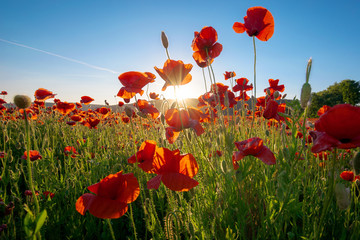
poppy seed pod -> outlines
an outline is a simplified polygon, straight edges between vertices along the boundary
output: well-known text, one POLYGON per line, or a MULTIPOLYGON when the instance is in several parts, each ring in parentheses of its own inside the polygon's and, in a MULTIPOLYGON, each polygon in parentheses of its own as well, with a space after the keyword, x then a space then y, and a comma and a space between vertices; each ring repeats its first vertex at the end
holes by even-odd
POLYGON ((307 82, 303 84, 301 91, 301 95, 300 99, 301 107, 304 108, 308 105, 307 104, 309 101, 311 97, 311 85, 307 82))
POLYGON ((127 106, 125 107, 125 111, 126 115, 130 118, 133 117, 134 111, 135 110, 131 107, 127 106))
POLYGON ((16 106, 22 109, 26 109, 26 108, 30 107, 31 103, 31 101, 30 97, 29 97, 25 95, 16 95, 14 98, 14 102, 16 106))
POLYGON ((274 94, 274 98, 277 99, 278 99, 280 95, 279 91, 275 91, 274 94))
POLYGON ((351 202, 350 197, 350 189, 345 187, 346 186, 340 183, 337 183, 335 187, 336 202, 338 206, 341 210, 344 210, 348 208, 351 202))
POLYGON ((164 31, 162 31, 161 34, 161 40, 163 45, 165 49, 167 49, 169 44, 168 41, 168 39, 164 31))
POLYGON ((358 152, 357 152, 353 160, 353 162, 355 173, 356 175, 360 175, 360 151, 358 152))

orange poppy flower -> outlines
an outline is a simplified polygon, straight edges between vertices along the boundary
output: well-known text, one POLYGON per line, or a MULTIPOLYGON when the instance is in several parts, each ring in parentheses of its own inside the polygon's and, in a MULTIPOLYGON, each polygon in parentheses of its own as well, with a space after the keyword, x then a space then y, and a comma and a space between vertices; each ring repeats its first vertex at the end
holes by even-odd
POLYGON ((272 36, 274 32, 274 20, 272 14, 266 8, 260 7, 252 7, 247 10, 247 16, 244 17, 244 24, 239 22, 235 22, 233 26, 233 30, 237 33, 242 33, 246 31, 250 37, 255 36, 262 41, 268 41, 272 36))
POLYGON ((159 116, 160 113, 159 112, 154 105, 150 104, 149 102, 145 100, 140 99, 137 101, 137 105, 138 107, 140 112, 146 115, 147 114, 151 115, 152 118, 155 119, 159 116))
POLYGON ((151 99, 155 100, 159 100, 159 94, 154 93, 156 92, 151 92, 149 95, 151 99))
POLYGON ((73 111, 74 109, 75 111, 75 104, 73 103, 64 102, 58 101, 60 102, 57 102, 56 106, 56 110, 60 112, 63 115, 67 115, 73 111))
POLYGON ((323 106, 318 110, 317 115, 320 116, 322 115, 331 108, 330 106, 326 105, 323 106))
POLYGON ((195 60, 199 67, 203 68, 211 64, 214 59, 215 58, 219 56, 223 48, 223 46, 219 43, 217 43, 218 36, 216 30, 212 27, 205 26, 200 32, 194 32, 194 38, 191 45, 193 52, 194 50, 193 56, 194 60, 195 60))
POLYGON ((168 188, 174 191, 188 191, 194 187, 198 185, 198 182, 192 178, 197 174, 199 168, 197 163, 195 159, 192 154, 180 155, 179 149, 172 151, 166 148, 156 148, 156 149, 153 161, 154 172, 158 175, 147 182, 147 189, 158 189, 161 182, 168 188))
POLYGON ((142 95, 144 91, 143 92, 142 88, 149 83, 153 82, 156 77, 155 75, 149 72, 147 72, 141 73, 143 72, 129 71, 131 72, 126 72, 121 74, 118 78, 123 86, 119 91, 117 95, 118 96, 122 98, 127 102, 138 93, 142 95))
POLYGON ((100 119, 91 117, 89 117, 85 120, 84 120, 82 124, 85 126, 86 126, 90 129, 97 129, 97 125, 100 123, 100 119))
POLYGON ((353 148, 360 147, 360 107, 349 105, 351 104, 340 104, 332 107, 322 115, 320 117, 315 123, 315 131, 310 131, 309 133, 313 139, 313 145, 311 149, 312 153, 316 153, 334 148, 347 149, 353 148))
POLYGON ((93 100, 94 102, 94 99, 88 96, 82 96, 80 102, 81 103, 87 105, 91 103, 93 100))
POLYGON ((109 175, 97 183, 88 187, 88 190, 95 194, 86 193, 77 199, 75 206, 77 211, 83 216, 87 210, 93 215, 98 218, 107 219, 112 219, 119 218, 124 215, 127 211, 129 203, 134 202, 137 198, 140 192, 139 184, 136 178, 133 173, 123 174, 121 170, 119 173, 109 175))
POLYGON ((263 145, 263 140, 257 137, 255 137, 239 142, 235 142, 235 146, 237 147, 239 151, 233 153, 232 159, 234 168, 236 171, 239 167, 239 166, 237 162, 238 161, 242 160, 245 156, 251 155, 255 157, 260 159, 263 162, 268 165, 272 165, 276 163, 276 160, 274 155, 271 151, 270 149, 263 145))
POLYGON ((44 101, 50 98, 54 98, 56 94, 54 94, 50 91, 46 89, 42 88, 38 88, 40 89, 36 90, 34 95, 37 101, 38 100, 44 101))
POLYGON ((177 61, 168 59, 164 64, 164 65, 163 69, 158 69, 160 68, 154 67, 154 68, 160 76, 165 82, 164 86, 162 87, 162 91, 166 90, 167 86, 173 86, 184 85, 188 83, 192 80, 192 76, 189 73, 191 70, 193 66, 192 64, 185 64, 180 60, 177 61))
POLYGON ((225 70, 224 76, 225 80, 227 80, 236 76, 236 73, 233 71, 230 72, 226 71, 225 70))
POLYGON ((64 152, 67 157, 70 153, 71 155, 72 156, 70 157, 75 158, 78 153, 74 147, 70 146, 66 146, 64 149, 64 152))
POLYGON ((270 93, 270 96, 274 96, 272 95, 276 92, 274 91, 284 92, 285 88, 283 84, 282 85, 278 85, 279 81, 279 79, 274 80, 272 79, 268 79, 270 87, 264 89, 265 94, 267 91, 267 89, 270 93))
POLYGON ((156 148, 157 148, 156 143, 155 141, 151 140, 145 140, 147 141, 143 142, 136 154, 132 156, 128 159, 128 163, 132 164, 138 162, 138 167, 139 167, 144 171, 148 173, 154 173, 153 160, 156 148))
MULTIPOLYGON (((30 160, 33 161, 40 159, 42 159, 42 157, 38 151, 34 150, 31 150, 29 151, 30 155, 30 160)), ((21 158, 26 160, 27 158, 27 152, 26 150, 21 158)))
POLYGON ((194 129, 197 135, 198 136, 205 132, 203 128, 199 122, 199 120, 193 119, 191 118, 189 113, 188 111, 184 109, 180 110, 180 112, 176 109, 170 109, 165 112, 165 119, 169 127, 166 128, 166 137, 170 144, 173 144, 176 140, 183 129, 190 128, 194 129))

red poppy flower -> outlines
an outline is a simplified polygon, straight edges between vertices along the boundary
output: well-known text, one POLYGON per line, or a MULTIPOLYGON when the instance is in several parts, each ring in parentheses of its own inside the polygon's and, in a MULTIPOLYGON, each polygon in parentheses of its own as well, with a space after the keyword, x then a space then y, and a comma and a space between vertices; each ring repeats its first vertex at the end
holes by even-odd
POLYGON ((231 72, 225 71, 224 76, 225 80, 227 80, 236 76, 236 73, 232 71, 231 72))
POLYGON ((63 115, 67 115, 73 111, 74 109, 75 111, 75 104, 73 103, 64 102, 58 101, 60 102, 57 102, 56 106, 56 110, 60 112, 63 115))
POLYGON ((236 79, 236 84, 233 88, 234 93, 235 92, 240 91, 240 92, 239 96, 235 98, 236 101, 245 100, 243 101, 248 101, 250 98, 247 94, 246 92, 251 90, 253 89, 253 85, 252 84, 248 85, 249 80, 246 78, 238 78, 240 79, 236 79))
POLYGON ((7 103, 6 101, 0 98, 0 105, 7 103))
POLYGON ((172 151, 166 148, 156 148, 156 149, 153 161, 154 172, 158 175, 147 182, 147 189, 158 189, 161 182, 170 189, 174 191, 187 191, 198 185, 198 182, 192 178, 197 174, 199 168, 197 163, 195 159, 192 154, 180 155, 179 149, 172 151))
POLYGON ((75 121, 76 122, 81 122, 83 120, 82 116, 78 115, 73 115, 72 117, 71 115, 71 120, 75 121))
POLYGON ((151 140, 145 140, 147 141, 143 142, 136 154, 132 156, 128 159, 128 163, 132 164, 138 162, 138 167, 139 167, 144 171, 148 173, 153 173, 154 171, 153 164, 153 160, 156 148, 157 148, 156 143, 155 141, 151 140))
POLYGON ((154 93, 156 92, 151 92, 149 95, 151 99, 155 100, 159 100, 159 94, 154 93))
POLYGON ((331 108, 322 115, 320 117, 315 123, 315 131, 311 131, 309 132, 313 140, 313 145, 311 149, 312 153, 316 153, 334 148, 346 149, 355 148, 360 146, 360 107, 349 105, 351 104, 340 104, 331 108))
POLYGON ((64 152, 67 157, 70 153, 71 155, 72 156, 70 157, 75 158, 78 153, 77 152, 75 148, 71 146, 67 146, 64 148, 64 152))
POLYGON ((340 175, 341 178, 346 181, 353 181, 355 176, 354 177, 354 173, 351 171, 343 171, 340 175))
POLYGON ((159 112, 154 105, 150 104, 149 102, 145 100, 139 99, 137 103, 137 105, 139 109, 140 112, 146 115, 147 114, 151 115, 152 118, 155 119, 159 116, 160 113, 159 112))
POLYGON ((156 77, 155 75, 149 72, 144 72, 129 71, 131 72, 126 72, 121 74, 118 78, 123 86, 119 91, 117 95, 118 96, 124 99, 124 101, 128 103, 132 97, 133 98, 138 92, 141 96, 142 95, 144 91, 143 92, 142 88, 149 83, 153 82, 156 77))
POLYGON ((318 110, 317 115, 320 116, 322 115, 331 108, 330 106, 326 105, 323 106, 318 110))
POLYGON ((274 32, 274 20, 272 14, 266 9, 262 7, 252 7, 247 10, 247 16, 244 17, 244 24, 239 22, 234 22, 233 28, 236 33, 243 33, 245 30, 250 37, 255 36, 261 41, 265 41, 269 40, 272 36, 274 32))
MULTIPOLYGON (((38 151, 34 150, 31 150, 29 151, 30 155, 30 160, 33 161, 40 159, 42 159, 42 157, 38 151)), ((26 150, 21 158, 26 160, 27 158, 27 152, 26 150)))
POLYGON ((56 94, 54 94, 50 91, 46 89, 42 88, 38 88, 40 89, 36 90, 34 95, 37 100, 45 101, 46 100, 50 98, 54 98, 56 94))
POLYGON ((190 82, 192 78, 192 77, 189 73, 191 70, 193 66, 192 64, 185 64, 180 60, 177 61, 168 59, 164 64, 164 65, 163 69, 158 69, 160 68, 154 67, 154 68, 160 76, 165 82, 164 86, 162 87, 162 91, 166 90, 167 86, 175 86, 184 85, 190 82))
POLYGON ((124 102, 120 101, 118 103, 119 108, 120 106, 121 108, 124 104, 124 102))
POLYGON ((6 154, 6 153, 2 151, 1 153, 0 151, 0 158, 4 158, 6 154))
POLYGON ((95 111, 101 114, 103 118, 107 117, 111 111, 111 110, 110 108, 102 107, 101 108, 97 108, 95 111))
POLYGON ((266 94, 267 90, 270 92, 270 96, 274 96, 273 95, 275 91, 284 92, 285 89, 284 85, 278 85, 279 81, 279 79, 273 80, 274 79, 269 79, 269 85, 271 86, 263 90, 266 94))
POLYGON ((190 128, 194 129, 197 135, 198 136, 205 132, 198 120, 190 118, 190 115, 188 111, 184 109, 180 110, 180 114, 177 109, 170 109, 165 112, 165 119, 169 127, 166 128, 166 137, 169 142, 169 143, 173 144, 176 140, 183 129, 190 128))
POLYGON ((219 56, 223 48, 223 46, 219 43, 217 43, 217 38, 218 38, 216 30, 212 27, 205 26, 200 32, 194 32, 195 37, 194 38, 191 45, 193 52, 194 50, 193 57, 194 59, 198 65, 198 66, 203 68, 209 65, 213 60, 215 58, 219 56))
POLYGON ((85 126, 86 126, 90 129, 97 129, 97 125, 100 123, 100 119, 91 117, 87 117, 89 118, 86 118, 85 122, 84 120, 82 124, 85 126))
POLYGON ((1 91, 0 95, 7 95, 8 94, 7 91, 1 91))
POLYGON ((55 194, 49 191, 44 191, 43 194, 47 199, 48 195, 52 200, 54 198, 55 194))
POLYGON ((257 137, 255 137, 239 142, 235 142, 235 146, 237 147, 239 151, 233 153, 232 159, 234 168, 236 171, 239 167, 237 161, 239 161, 245 157, 246 156, 251 155, 257 158, 258 158, 266 164, 268 165, 272 165, 276 163, 276 160, 274 155, 271 151, 270 149, 263 145, 263 140, 257 137))
POLYGON ((122 171, 115 174, 111 174, 100 181, 100 182, 90 186, 89 185, 88 189, 95 194, 87 193, 83 194, 76 202, 76 210, 83 216, 87 210, 93 215, 98 218, 106 219, 110 219, 119 218, 126 213, 128 208, 128 204, 136 200, 140 192, 139 184, 136 178, 132 173, 126 174, 122 174, 122 171))
POLYGON ((287 103, 283 103, 279 104, 275 101, 273 100, 271 100, 267 102, 266 107, 263 113, 263 117, 267 119, 274 119, 278 121, 280 121, 284 120, 284 117, 281 116, 277 113, 280 112, 284 113, 285 112, 286 104, 287 103))
POLYGON ((93 100, 94 102, 94 99, 88 96, 82 96, 80 102, 81 103, 87 105, 91 103, 93 100))

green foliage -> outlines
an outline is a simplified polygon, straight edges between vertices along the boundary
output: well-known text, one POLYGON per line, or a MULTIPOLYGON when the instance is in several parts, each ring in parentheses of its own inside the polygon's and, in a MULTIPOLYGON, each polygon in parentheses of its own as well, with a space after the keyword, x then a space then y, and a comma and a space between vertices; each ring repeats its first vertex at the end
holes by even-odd
POLYGON ((316 93, 312 93, 311 102, 311 106, 310 104, 309 111, 310 117, 318 117, 317 112, 323 105, 333 106, 338 104, 347 103, 355 105, 360 103, 360 81, 356 81, 347 79, 340 82, 341 83, 336 83, 330 86, 325 90, 316 93))

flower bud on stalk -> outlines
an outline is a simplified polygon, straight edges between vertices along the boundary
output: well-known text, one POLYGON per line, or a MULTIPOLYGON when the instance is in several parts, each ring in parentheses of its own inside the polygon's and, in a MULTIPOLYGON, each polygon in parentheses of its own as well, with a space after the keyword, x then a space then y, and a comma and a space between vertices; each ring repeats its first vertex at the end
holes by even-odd
POLYGON ((30 97, 29 97, 25 95, 16 95, 14 98, 14 102, 16 106, 22 109, 25 109, 30 107, 31 105, 31 101, 30 97))
POLYGON ((355 173, 356 175, 360 175, 360 151, 358 152, 357 152, 353 160, 353 162, 355 173))
POLYGON ((337 183, 335 187, 335 189, 336 200, 338 207, 342 210, 344 210, 348 208, 351 202, 350 197, 350 189, 345 187, 343 184, 339 183, 337 183))
POLYGON ((306 74, 306 81, 303 85, 301 91, 301 95, 300 100, 301 106, 302 108, 306 108, 309 101, 311 97, 311 85, 307 82, 309 82, 309 80, 312 64, 312 58, 310 58, 307 65, 306 74))
POLYGON ((161 40, 163 45, 165 49, 167 49, 169 44, 168 41, 167 37, 164 31, 162 31, 161 34, 161 40))

